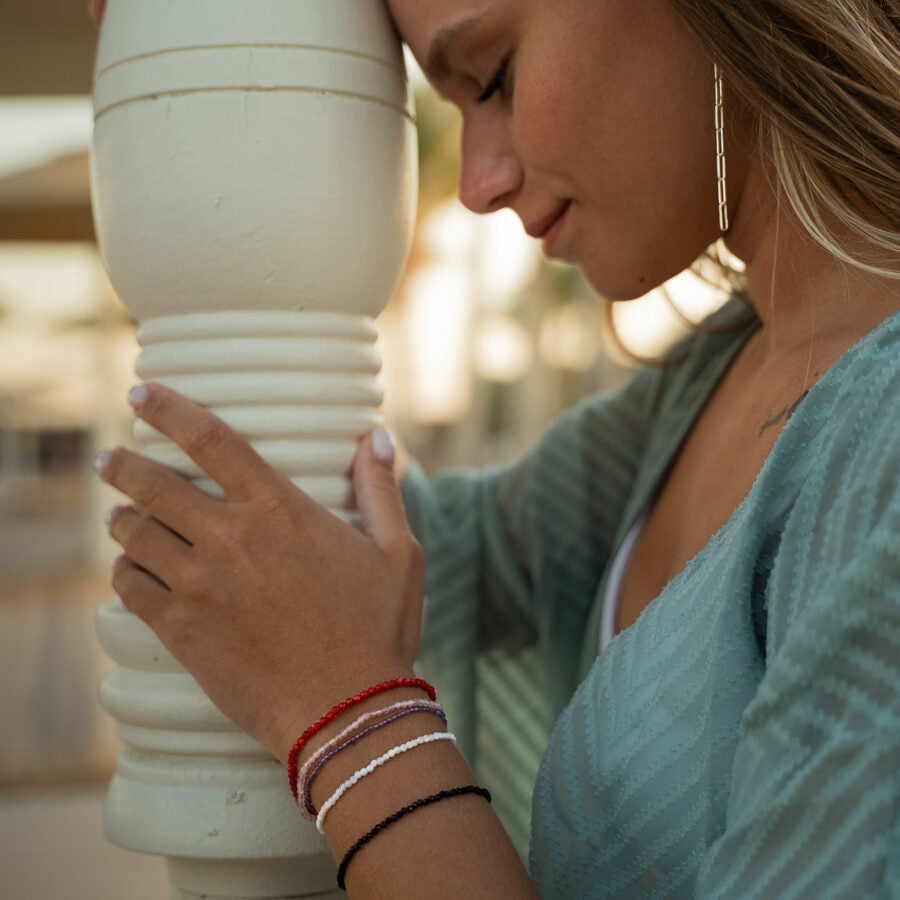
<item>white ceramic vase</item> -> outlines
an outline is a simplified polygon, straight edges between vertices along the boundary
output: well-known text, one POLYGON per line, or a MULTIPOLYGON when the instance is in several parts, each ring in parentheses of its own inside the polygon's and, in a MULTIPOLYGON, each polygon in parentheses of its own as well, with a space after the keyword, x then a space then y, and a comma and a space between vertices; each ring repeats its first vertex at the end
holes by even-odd
MULTIPOLYGON (((292 480, 338 515, 353 519, 353 499, 346 474, 359 437, 380 422, 375 319, 395 287, 411 241, 416 193, 416 148, 412 107, 399 43, 379 0, 109 0, 97 55, 92 179, 97 236, 112 282, 139 325, 139 377, 168 385, 214 410, 292 480)), ((107 798, 105 832, 117 844, 167 857, 173 897, 246 898, 332 896, 334 863, 316 831, 298 816, 283 769, 264 749, 225 719, 143 623, 114 600, 97 614, 100 641, 119 666, 102 684, 101 697, 125 745, 107 798)), ((212 492, 219 490, 175 446, 140 422, 135 434, 143 453, 178 468, 212 492)))

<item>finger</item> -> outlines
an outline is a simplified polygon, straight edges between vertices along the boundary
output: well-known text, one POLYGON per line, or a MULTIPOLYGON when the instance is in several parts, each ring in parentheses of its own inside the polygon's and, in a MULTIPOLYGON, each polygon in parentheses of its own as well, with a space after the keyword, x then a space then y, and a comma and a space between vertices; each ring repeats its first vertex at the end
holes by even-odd
POLYGON ((152 622, 171 601, 171 592, 155 578, 124 555, 117 558, 113 565, 112 578, 112 587, 127 609, 152 626, 152 622))
POLYGON ((222 488, 229 499, 248 500, 272 495, 274 488, 279 491, 284 490, 284 478, 263 460, 250 445, 213 413, 173 391, 158 384, 146 384, 132 390, 129 398, 138 416, 175 442, 222 488))
POLYGON ((360 445, 353 464, 353 482, 363 530, 382 550, 403 541, 409 541, 411 536, 399 488, 393 472, 395 445, 392 434, 383 428, 379 428, 364 439, 360 445))
POLYGON ((103 480, 132 499, 139 508, 191 543, 195 543, 209 517, 215 513, 219 503, 174 470, 124 447, 101 453, 96 462, 97 471, 103 480))
POLYGON ((153 518, 139 513, 131 507, 118 507, 111 511, 109 518, 109 533, 123 548, 128 558, 171 588, 178 581, 177 574, 188 564, 190 545, 177 535, 153 518))
POLYGON ((87 9, 88 9, 88 13, 97 25, 101 23, 106 4, 106 0, 88 0, 87 9))

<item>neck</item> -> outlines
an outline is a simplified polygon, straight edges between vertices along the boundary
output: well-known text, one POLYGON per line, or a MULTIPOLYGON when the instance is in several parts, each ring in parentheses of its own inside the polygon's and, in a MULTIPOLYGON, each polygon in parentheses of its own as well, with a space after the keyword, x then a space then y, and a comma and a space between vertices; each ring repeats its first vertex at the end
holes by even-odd
POLYGON ((757 343, 761 361, 777 362, 796 354, 819 357, 828 364, 900 308, 900 280, 872 274, 840 261, 810 237, 793 215, 785 201, 779 203, 766 178, 763 184, 753 184, 751 180, 745 187, 734 225, 726 240, 729 250, 745 261, 749 293, 762 324, 757 343))

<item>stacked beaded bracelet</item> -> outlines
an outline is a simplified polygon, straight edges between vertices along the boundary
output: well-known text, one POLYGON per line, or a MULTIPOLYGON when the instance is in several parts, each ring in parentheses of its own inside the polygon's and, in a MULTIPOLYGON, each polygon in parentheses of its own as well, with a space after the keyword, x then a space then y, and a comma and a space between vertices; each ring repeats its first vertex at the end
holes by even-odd
POLYGON ((392 689, 404 687, 413 687, 420 688, 426 691, 433 702, 436 698, 435 689, 423 679, 415 678, 397 678, 371 687, 364 691, 339 703, 304 731, 292 748, 289 754, 287 766, 290 788, 295 801, 298 801, 297 762, 299 754, 310 738, 342 712, 368 698, 392 689))
POLYGON ((447 720, 441 704, 431 701, 408 700, 396 703, 382 709, 361 715, 339 734, 317 750, 301 767, 297 778, 299 799, 302 816, 311 821, 315 820, 317 813, 311 799, 311 791, 312 783, 325 764, 341 752, 367 735, 409 715, 421 712, 430 713, 439 717, 446 726, 447 720), (365 723, 380 716, 388 716, 358 731, 365 723))
POLYGON ((438 741, 448 740, 452 742, 456 741, 455 735, 447 732, 437 732, 415 738, 397 746, 371 761, 368 765, 358 770, 337 788, 330 798, 323 804, 316 818, 316 826, 320 833, 324 833, 324 822, 328 813, 347 791, 376 769, 391 759, 414 748, 438 741))
POLYGON ((476 785, 469 785, 442 791, 421 799, 403 807, 380 822, 353 844, 347 851, 338 867, 337 878, 337 884, 340 889, 345 890, 345 878, 348 865, 358 851, 368 842, 386 828, 397 821, 415 810, 451 797, 472 794, 479 795, 491 803, 491 795, 489 791, 476 785))

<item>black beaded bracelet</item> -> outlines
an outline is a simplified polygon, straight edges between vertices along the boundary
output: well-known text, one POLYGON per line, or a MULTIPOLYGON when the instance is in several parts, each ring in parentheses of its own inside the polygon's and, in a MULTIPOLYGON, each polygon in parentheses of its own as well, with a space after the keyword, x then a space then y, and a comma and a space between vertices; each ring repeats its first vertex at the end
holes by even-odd
POLYGON ((345 876, 348 865, 357 852, 369 841, 383 830, 406 815, 420 808, 440 801, 447 798, 469 794, 475 794, 484 798, 490 803, 492 798, 490 793, 487 789, 474 785, 470 785, 446 790, 418 800, 402 808, 380 822, 353 844, 345 854, 338 868, 337 877, 337 884, 340 889, 345 890, 345 876))

